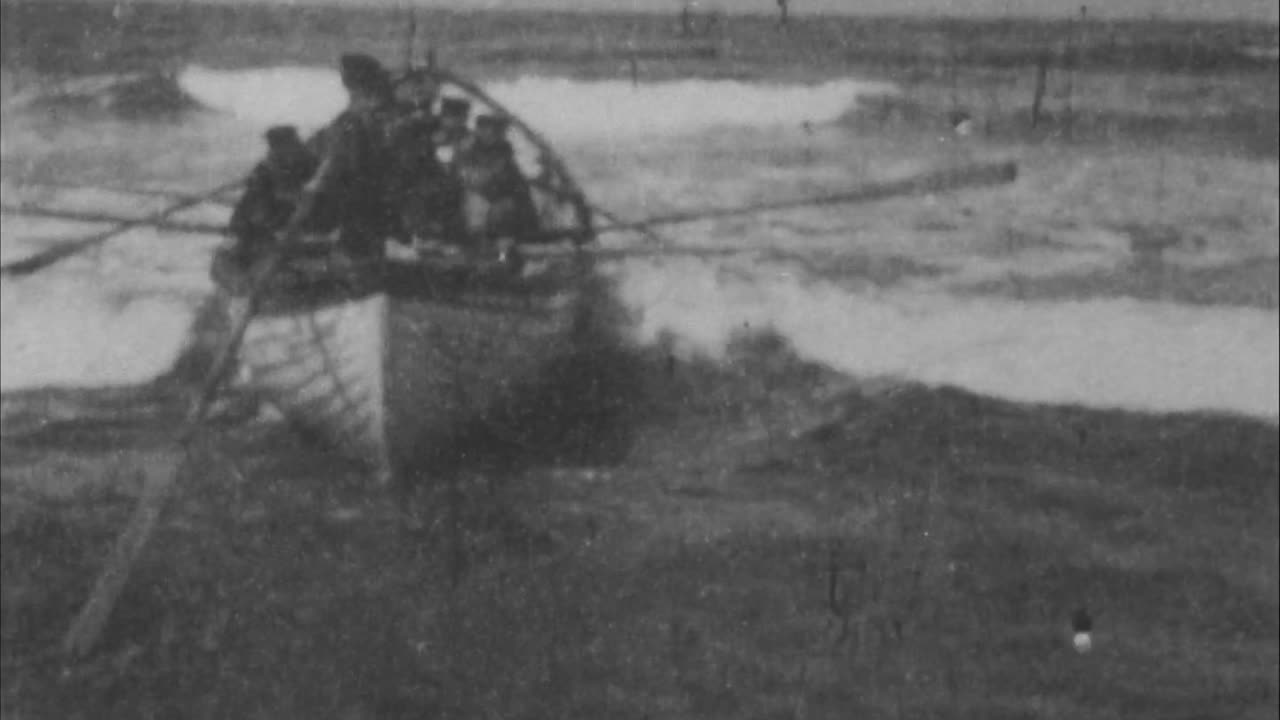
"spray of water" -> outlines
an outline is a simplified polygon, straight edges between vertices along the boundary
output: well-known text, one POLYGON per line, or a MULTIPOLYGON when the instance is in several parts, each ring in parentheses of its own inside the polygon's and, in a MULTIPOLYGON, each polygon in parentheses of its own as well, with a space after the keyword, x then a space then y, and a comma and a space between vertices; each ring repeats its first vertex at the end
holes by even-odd
POLYGON ((619 273, 621 294, 629 306, 644 308, 638 337, 649 342, 666 333, 676 338, 687 352, 717 358, 738 334, 769 329, 783 335, 800 355, 856 377, 882 377, 958 387, 1011 400, 1040 403, 1063 403, 1158 412, 1221 411, 1276 418, 1280 401, 1280 338, 1276 334, 1277 313, 1253 309, 1194 307, 1116 299, 1042 303, 976 297, 964 299, 941 292, 893 290, 856 292, 758 264, 732 269, 696 262, 635 262, 619 273))
MULTIPOLYGON (((835 81, 809 87, 759 85, 728 81, 686 80, 640 86, 618 81, 583 82, 559 78, 523 77, 512 81, 496 83, 486 89, 498 100, 555 141, 578 142, 589 140, 625 141, 636 138, 688 134, 719 127, 734 128, 827 123, 841 117, 860 96, 893 92, 889 84, 851 80, 835 81)), ((315 129, 343 108, 347 98, 337 75, 329 69, 290 67, 230 72, 191 67, 178 76, 183 90, 206 106, 263 126, 285 122, 315 129)))
MULTIPOLYGON (((1202 308, 1111 299, 1045 303, 956 295, 949 291, 973 263, 937 278, 915 278, 883 286, 814 281, 804 267, 756 259, 735 263, 669 259, 660 262, 633 260, 613 265, 622 299, 640 318, 636 340, 649 343, 661 334, 673 335, 687 351, 718 358, 735 334, 768 329, 784 335, 800 355, 854 376, 888 376, 910 381, 951 385, 1011 400, 1168 412, 1206 410, 1234 412, 1275 419, 1280 405, 1277 313, 1239 308, 1202 308)), ((207 261, 216 238, 197 238, 147 231, 114 240, 95 255, 73 260, 30 280, 4 280, 0 318, 0 382, 5 390, 46 385, 108 385, 140 381, 159 375, 173 362, 200 298, 208 290, 207 261)), ((709 142, 738 136, 756 141, 780 125, 830 122, 848 110, 861 94, 886 88, 849 81, 809 87, 774 88, 733 83, 690 81, 653 86, 527 78, 494 86, 494 94, 573 154, 606 138, 640 157, 693 156, 709 142)), ((185 92, 227 116, 228 128, 252 135, 260 125, 286 121, 313 128, 342 106, 344 93, 330 70, 288 67, 227 73, 192 67, 180 77, 185 92)), ((713 166, 689 161, 663 165, 666 182, 687 190, 710 186, 715 203, 741 201, 792 177, 768 165, 738 173, 726 183, 713 166)), ((1 248, 6 258, 22 256, 66 231, 63 226, 5 217, 1 248)), ((834 247, 844 239, 844 220, 812 211, 805 222, 832 237, 816 239, 834 247)), ((603 180, 602 193, 636 193, 638 177, 658 182, 657 168, 603 180)), ((733 233, 743 244, 763 249, 779 239, 747 224, 733 233)), ((1108 263, 1114 249, 1097 247, 1088 261, 1108 263)), ((222 150, 241 158, 243 147, 222 150)))

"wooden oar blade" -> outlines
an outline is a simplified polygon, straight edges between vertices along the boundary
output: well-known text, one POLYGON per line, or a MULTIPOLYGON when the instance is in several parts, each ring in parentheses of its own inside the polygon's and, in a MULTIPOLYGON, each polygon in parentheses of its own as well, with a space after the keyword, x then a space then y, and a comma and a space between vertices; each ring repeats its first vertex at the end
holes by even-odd
POLYGON ((224 338, 201 388, 193 397, 184 425, 178 435, 169 463, 159 462, 144 472, 143 490, 128 523, 119 536, 85 603, 64 637, 61 647, 63 654, 73 659, 87 655, 96 645, 137 561, 156 526, 167 499, 176 483, 188 445, 199 431, 234 364, 249 324, 252 320, 257 299, 284 260, 284 253, 277 251, 269 256, 251 272, 249 293, 231 305, 231 330, 224 338))
POLYGON ((899 180, 868 182, 845 191, 823 195, 732 207, 710 208, 677 212, 644 220, 639 222, 600 228, 599 232, 615 231, 753 215, 770 212, 829 205, 870 203, 900 197, 918 196, 963 189, 1007 184, 1016 180, 1019 173, 1015 162, 997 162, 943 169, 899 180))
POLYGON ((103 630, 126 584, 133 566, 158 522, 166 500, 174 485, 185 454, 182 447, 157 454, 138 469, 143 481, 142 491, 126 529, 118 537, 87 600, 64 636, 61 647, 64 654, 71 659, 84 657, 92 650, 103 630))
MULTIPOLYGON (((899 180, 869 182, 838 193, 739 206, 706 208, 680 211, 636 221, 620 222, 594 228, 597 234, 637 231, 651 233, 654 227, 683 224, 735 217, 742 217, 812 207, 846 204, 862 204, 902 197, 925 195, 971 188, 997 186, 1015 181, 1018 176, 1018 165, 1013 162, 997 162, 944 169, 899 180)), ((564 233, 553 230, 539 235, 540 242, 550 243, 564 239, 564 233)), ((662 254, 661 248, 645 252, 662 254)))
POLYGON ((33 274, 66 258, 75 255, 100 242, 99 237, 95 236, 78 241, 65 243, 20 260, 12 261, 0 264, 0 276, 12 276, 19 277, 33 274))
MULTIPOLYGON (((137 222, 141 219, 97 212, 45 207, 37 205, 2 203, 0 207, 0 212, 14 215, 58 219, 86 223, 106 223, 117 225, 125 223, 137 222)), ((223 234, 226 230, 225 226, 219 224, 168 219, 143 224, 147 226, 166 231, 200 234, 223 234)))
POLYGON ((206 197, 197 191, 184 191, 145 186, 107 185, 47 181, 20 183, 14 188, 18 193, 42 196, 58 193, 103 192, 118 196, 167 200, 171 202, 179 202, 192 199, 217 205, 229 206, 234 204, 235 199, 231 191, 235 188, 206 197))
POLYGON ((242 185, 244 180, 237 180, 217 187, 201 195, 191 196, 160 211, 139 219, 122 222, 114 227, 83 238, 67 241, 23 259, 0 264, 0 276, 23 276, 33 274, 62 260, 80 253, 124 232, 140 227, 150 226, 167 220, 170 216, 242 185))

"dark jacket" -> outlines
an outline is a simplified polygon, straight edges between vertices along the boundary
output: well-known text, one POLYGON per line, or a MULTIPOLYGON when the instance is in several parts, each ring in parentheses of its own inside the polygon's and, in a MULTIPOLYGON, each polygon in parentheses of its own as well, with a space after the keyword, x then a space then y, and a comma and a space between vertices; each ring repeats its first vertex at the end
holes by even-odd
POLYGON ((391 192, 396 169, 392 141, 394 106, 386 105, 353 105, 339 115, 320 135, 321 160, 317 170, 306 190, 317 199, 312 214, 320 212, 322 206, 332 211, 337 218, 340 230, 339 243, 355 255, 379 254, 386 236, 400 233, 396 206, 391 192))
POLYGON ((465 194, 473 201, 478 198, 484 201, 481 205, 483 217, 476 217, 473 211, 467 221, 469 232, 486 234, 489 238, 507 237, 518 240, 537 232, 538 221, 529 184, 515 160, 512 147, 505 141, 493 146, 481 146, 472 139, 461 148, 455 161, 455 169, 465 194))
POLYGON ((435 118, 411 115, 396 124, 392 139, 395 161, 392 194, 398 206, 401 221, 408 236, 424 239, 451 241, 457 239, 461 233, 461 188, 454 174, 438 160, 433 139, 437 129, 435 118))
POLYGON ((303 188, 316 171, 318 160, 302 146, 281 151, 273 151, 253 169, 247 181, 245 189, 234 209, 229 224, 229 230, 237 240, 239 250, 245 258, 255 256, 265 245, 269 244, 275 233, 283 228, 296 208, 303 188))

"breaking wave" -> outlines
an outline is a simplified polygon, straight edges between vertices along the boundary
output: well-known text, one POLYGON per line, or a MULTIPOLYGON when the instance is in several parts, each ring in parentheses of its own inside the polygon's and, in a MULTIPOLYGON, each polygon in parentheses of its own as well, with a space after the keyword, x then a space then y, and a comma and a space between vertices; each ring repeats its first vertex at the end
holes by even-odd
MULTIPOLYGON (((690 352, 719 357, 738 333, 771 330, 787 338, 798 355, 859 378, 877 376, 954 387, 1016 401, 1169 412, 1222 411, 1273 419, 1280 415, 1280 352, 1275 311, 1102 299, 1052 303, 949 294, 954 269, 935 278, 854 290, 815 280, 804 268, 756 258, 752 264, 669 258, 661 261, 630 260, 613 266, 623 301, 641 317, 636 339, 646 344, 668 334, 690 352)), ((0 385, 5 391, 46 386, 124 385, 148 380, 168 370, 181 348, 201 298, 208 289, 207 260, 216 238, 137 230, 26 281, 5 279, 0 317, 0 385)), ((653 85, 526 78, 490 86, 493 93, 558 142, 570 145, 608 136, 641 160, 656 148, 641 136, 662 137, 661 152, 691 159, 663 169, 655 184, 721 194, 724 203, 759 195, 760 188, 777 182, 775 167, 750 168, 728 180, 696 161, 707 130, 732 124, 740 129, 834 120, 851 107, 860 93, 883 91, 879 86, 847 81, 807 87, 774 88, 729 82, 687 82, 653 85)), ((334 72, 292 67, 230 73, 191 67, 177 78, 182 90, 204 106, 235 117, 206 128, 195 122, 154 134, 131 153, 154 155, 156 145, 190 146, 176 138, 204 138, 195 156, 238 167, 259 143, 253 125, 286 121, 315 126, 342 105, 343 93, 334 72), (225 140, 244 135, 241 145, 225 140)), ((1 249, 8 260, 85 230, 5 215, 1 249)), ((616 172, 600 186, 615 204, 638 194, 636 173, 616 172)), ((734 240, 755 249, 777 246, 781 239, 745 225, 734 240)), ((181 175, 190 185, 210 184, 201 164, 181 175)), ((829 231, 831 245, 847 242, 847 224, 835 221, 829 231)), ((742 143, 772 142, 770 136, 743 132, 742 143)), ((814 209, 809 218, 822 228, 826 210, 814 209)), ((20 140, 6 129, 6 145, 20 140)))
POLYGON ((993 298, 959 298, 951 294, 899 290, 851 292, 824 282, 807 282, 765 266, 739 267, 732 272, 702 262, 635 263, 619 274, 620 292, 626 304, 644 309, 639 339, 650 343, 665 334, 690 353, 719 358, 737 335, 770 330, 787 339, 799 355, 858 378, 884 377, 933 385, 947 385, 1013 401, 1164 412, 1229 412, 1274 419, 1280 416, 1280 347, 1276 312, 1242 308, 1211 308, 1115 299, 1054 303, 1015 301, 993 298))
POLYGON ((89 283, 69 281, 37 285, 38 279, 4 283, 0 288, 3 305, 0 318, 4 341, 0 356, 0 391, 51 386, 91 387, 125 385, 145 382, 163 373, 178 353, 190 321, 190 300, 164 295, 127 295, 89 283))
POLYGON ((175 74, 152 72, 81 77, 51 85, 40 85, 6 99, 6 111, 35 111, 59 117, 113 117, 131 120, 156 119, 173 119, 202 108, 201 104, 181 87, 175 74))
MULTIPOLYGON (((68 260, 48 272, 25 278, 6 278, 0 287, 0 390, 60 386, 81 387, 126 385, 148 381, 167 370, 185 340, 194 307, 211 288, 206 267, 208 257, 218 238, 164 233, 141 227, 115 238, 102 252, 68 260)), ((89 233, 67 229, 72 224, 37 220, 29 223, 37 236, 82 236, 89 233)), ((4 222, 6 250, 21 236, 22 224, 15 221, 4 222)), ((27 252, 48 246, 50 240, 27 242, 27 252)))
MULTIPOLYGON (((722 127, 759 127, 829 123, 853 109, 859 97, 893 91, 890 84, 846 79, 813 86, 775 86, 729 81, 689 80, 637 85, 616 81, 587 82, 534 76, 493 83, 486 88, 495 98, 555 141, 564 142, 686 134, 722 127)), ((205 105, 257 125, 288 123, 312 130, 333 117, 344 105, 347 98, 336 73, 325 68, 283 67, 243 71, 223 71, 191 66, 178 76, 182 89, 205 105)))

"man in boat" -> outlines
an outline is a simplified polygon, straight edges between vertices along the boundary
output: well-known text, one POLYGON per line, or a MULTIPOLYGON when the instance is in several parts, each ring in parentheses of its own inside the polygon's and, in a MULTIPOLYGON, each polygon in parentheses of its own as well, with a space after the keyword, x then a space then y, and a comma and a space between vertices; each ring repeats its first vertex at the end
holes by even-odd
POLYGON ((467 142, 470 135, 467 125, 471 107, 470 103, 464 99, 446 97, 441 102, 441 110, 434 138, 438 158, 447 167, 451 169, 459 148, 467 142))
POLYGON ((538 222, 529 184, 515 160, 514 151, 506 136, 508 119, 495 115, 484 115, 477 118, 474 136, 459 150, 456 166, 463 190, 463 214, 467 232, 474 248, 482 254, 502 253, 536 234, 538 222))
POLYGON ((404 114, 396 123, 392 135, 393 156, 395 161, 394 194, 407 240, 427 242, 453 240, 461 235, 461 189, 456 178, 438 159, 435 141, 440 122, 430 108, 435 100, 437 87, 428 77, 423 83, 398 88, 398 98, 404 114))
POLYGON ((316 171, 318 160, 306 147, 294 126, 274 126, 264 134, 268 147, 267 156, 251 172, 244 191, 233 212, 229 225, 229 231, 235 241, 232 251, 232 259, 237 265, 246 266, 259 256, 271 243, 275 234, 286 225, 296 208, 304 186, 316 171))
POLYGON ((321 133, 319 167, 303 189, 301 200, 285 228, 285 236, 295 240, 327 208, 332 208, 338 219, 338 247, 352 260, 382 259, 385 254, 385 239, 403 233, 391 192, 394 175, 394 149, 391 142, 397 116, 390 73, 375 59, 364 54, 347 54, 340 59, 341 80, 349 95, 349 106, 321 133))
POLYGON ((427 71, 417 70, 411 70, 397 77, 393 90, 396 102, 408 112, 425 112, 431 115, 431 109, 438 97, 440 88, 440 82, 434 75, 427 71))

